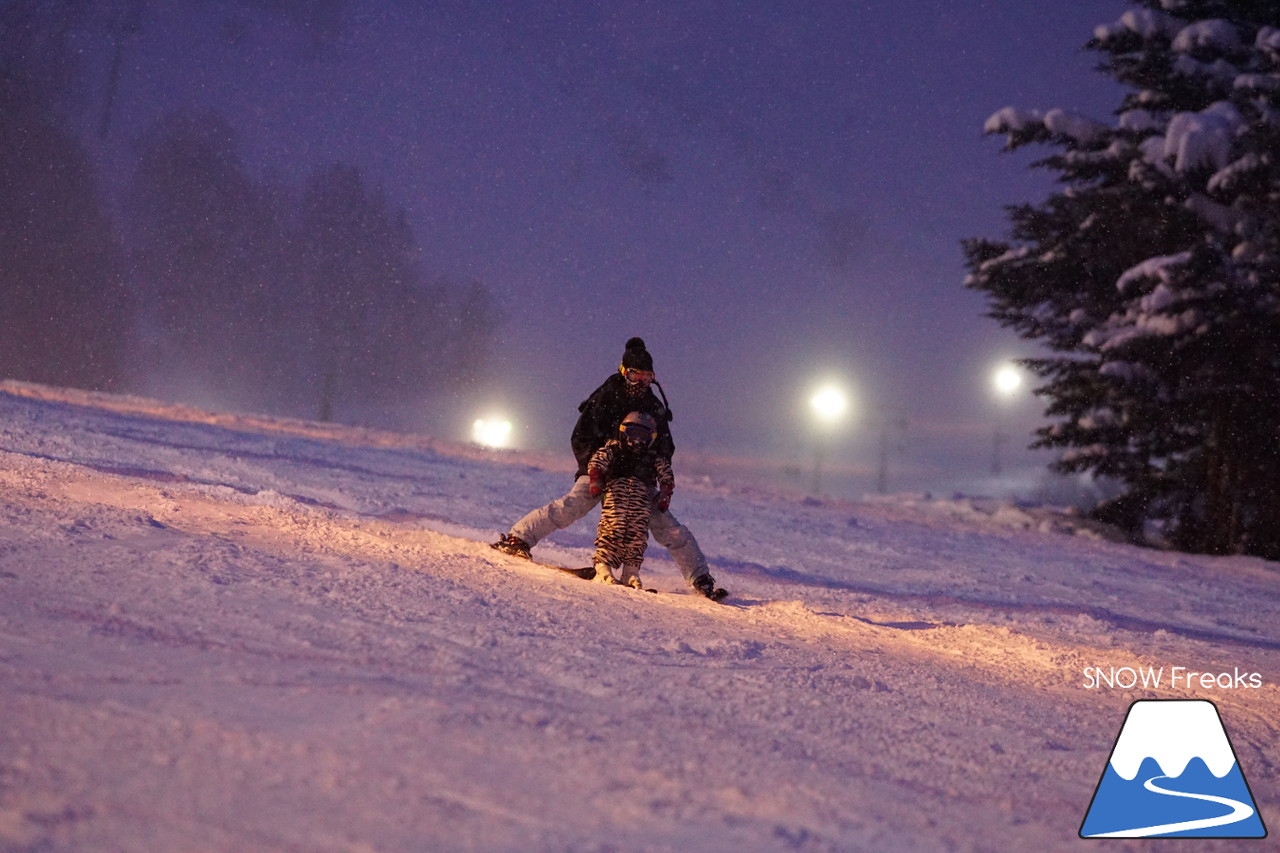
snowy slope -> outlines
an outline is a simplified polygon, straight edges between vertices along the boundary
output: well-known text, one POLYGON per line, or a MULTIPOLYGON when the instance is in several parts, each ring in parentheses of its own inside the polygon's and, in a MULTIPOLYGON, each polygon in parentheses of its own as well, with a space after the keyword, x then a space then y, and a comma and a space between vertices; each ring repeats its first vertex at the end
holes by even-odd
MULTIPOLYGON (((1216 702, 1266 822, 1278 823, 1280 567, 1255 559, 1194 557, 1116 544, 1066 515, 991 502, 902 499, 854 503, 806 501, 716 482, 681 480, 672 509, 696 532, 732 601, 721 606, 689 594, 662 550, 652 545, 646 577, 660 595, 600 586, 498 555, 484 544, 526 510, 564 492, 571 460, 482 451, 423 439, 315 424, 200 412, 143 400, 0 383, 0 850, 441 851, 1067 850, 1085 843, 1075 837, 1130 701, 1137 698, 1203 698, 1216 702), (1260 673, 1259 688, 1182 685, 1154 690, 1087 687, 1085 668, 1169 667, 1260 673)), ((594 516, 540 546, 540 558, 572 566, 589 559, 594 516)), ((1171 842, 1117 842, 1147 851, 1171 842)))

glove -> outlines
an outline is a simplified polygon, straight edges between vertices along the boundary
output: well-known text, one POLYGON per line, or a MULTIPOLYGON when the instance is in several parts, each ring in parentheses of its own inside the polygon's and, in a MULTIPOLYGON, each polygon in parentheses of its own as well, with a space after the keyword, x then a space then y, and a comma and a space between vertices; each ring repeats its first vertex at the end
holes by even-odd
POLYGON ((656 502, 656 506, 659 511, 665 512, 669 508, 674 488, 674 484, 670 483, 663 483, 660 487, 656 502))
POLYGON ((589 494, 592 498, 599 497, 603 491, 603 481, 602 472, 598 469, 591 469, 588 471, 589 479, 589 494))

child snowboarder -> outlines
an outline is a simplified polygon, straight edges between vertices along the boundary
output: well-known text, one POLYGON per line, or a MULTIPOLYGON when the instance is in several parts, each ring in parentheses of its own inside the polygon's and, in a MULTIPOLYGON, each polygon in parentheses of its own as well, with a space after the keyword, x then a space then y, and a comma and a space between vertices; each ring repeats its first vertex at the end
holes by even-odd
POLYGON ((648 539, 650 518, 655 508, 663 512, 667 510, 674 487, 674 478, 669 460, 651 447, 658 433, 658 423, 652 415, 634 410, 623 418, 616 437, 609 440, 593 454, 587 465, 591 497, 603 495, 602 510, 597 532, 594 560, 596 580, 606 583, 620 583, 639 589, 643 588, 639 573, 648 539), (613 572, 620 568, 622 573, 616 577, 613 572))

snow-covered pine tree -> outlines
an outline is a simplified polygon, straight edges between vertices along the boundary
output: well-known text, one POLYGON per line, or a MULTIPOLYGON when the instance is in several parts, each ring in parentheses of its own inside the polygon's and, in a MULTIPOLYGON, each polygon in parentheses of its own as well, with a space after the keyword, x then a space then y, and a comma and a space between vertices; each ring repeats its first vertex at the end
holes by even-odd
POLYGON ((1136 529, 1154 522, 1178 548, 1217 553, 1245 552, 1280 559, 1280 162, 1280 4, 1273 0, 1142 0, 1113 24, 1098 26, 1088 46, 1104 55, 1100 68, 1128 89, 1112 123, 1104 124, 1055 109, 1044 113, 1005 108, 987 120, 985 131, 1006 136, 1008 150, 1039 142, 1057 150, 1034 165, 1053 170, 1064 188, 1040 204, 1010 207, 1008 240, 966 240, 967 286, 988 295, 991 317, 1045 346, 1050 354, 1026 362, 1040 377, 1052 424, 1039 431, 1038 446, 1062 449, 1055 466, 1062 472, 1091 472, 1122 484, 1123 495, 1097 508, 1098 514, 1136 529))

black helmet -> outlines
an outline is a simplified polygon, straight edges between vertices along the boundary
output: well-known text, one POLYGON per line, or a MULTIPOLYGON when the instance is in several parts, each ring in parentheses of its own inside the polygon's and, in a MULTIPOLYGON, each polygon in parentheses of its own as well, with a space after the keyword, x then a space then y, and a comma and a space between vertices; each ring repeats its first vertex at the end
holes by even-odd
POLYGON ((652 416, 642 411, 633 411, 625 416, 619 426, 619 439, 625 443, 634 446, 649 446, 657 436, 657 420, 652 416))

